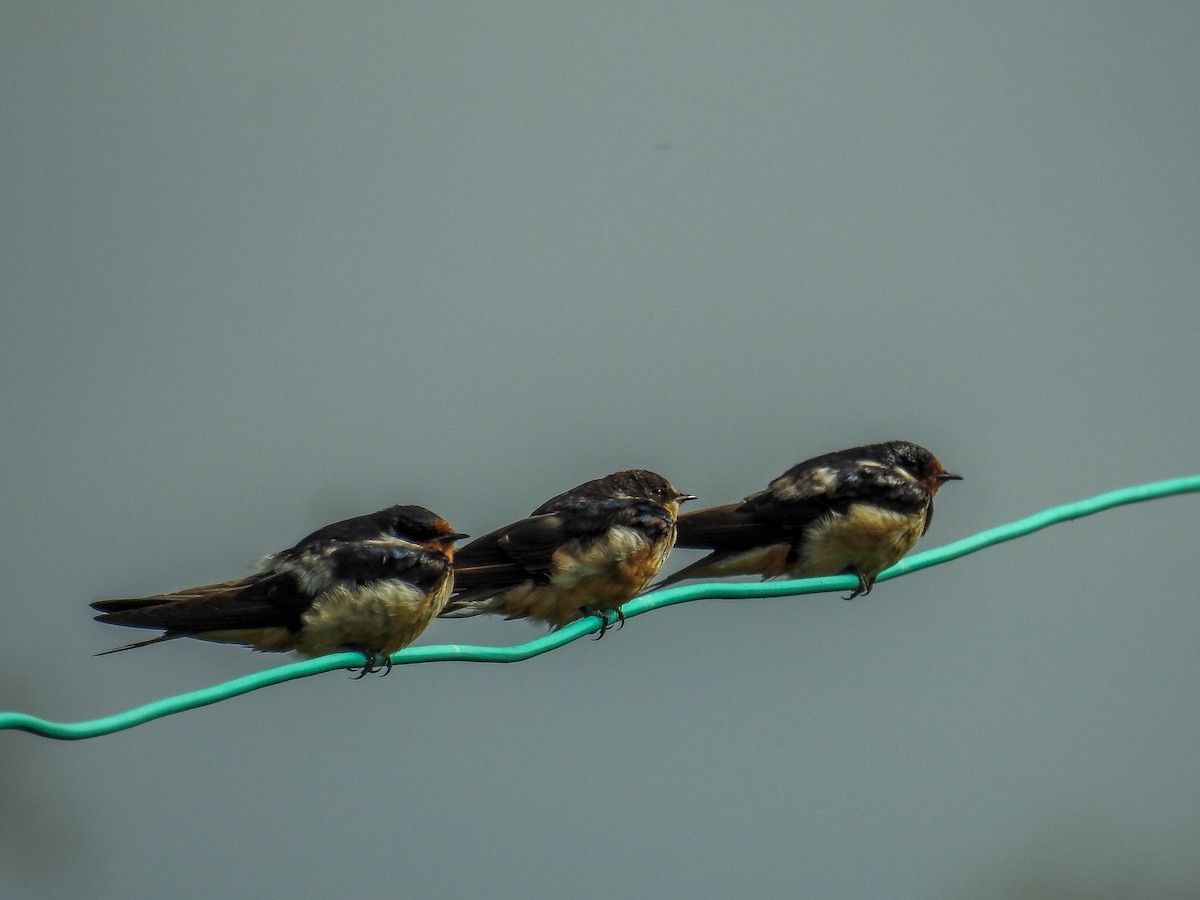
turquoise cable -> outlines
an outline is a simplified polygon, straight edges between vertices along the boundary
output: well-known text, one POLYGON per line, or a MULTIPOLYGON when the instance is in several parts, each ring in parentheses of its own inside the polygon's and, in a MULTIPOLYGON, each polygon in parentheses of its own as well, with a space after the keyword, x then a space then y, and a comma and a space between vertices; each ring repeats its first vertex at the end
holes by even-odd
MULTIPOLYGON (((159 700, 121 713, 81 722, 58 723, 17 712, 0 712, 0 729, 19 730, 58 740, 79 740, 110 734, 172 714, 204 706, 282 682, 335 670, 362 666, 363 658, 359 653, 345 652, 279 666, 203 689, 159 700)), ((879 575, 880 582, 943 563, 1057 524, 1122 506, 1200 490, 1200 474, 1121 489, 1057 507, 906 558, 879 575)), ((670 588, 642 595, 626 603, 621 610, 627 619, 658 609, 700 599, 749 599, 799 595, 855 589, 859 583, 854 576, 843 575, 800 580, 751 583, 704 583, 670 588)), ((599 616, 590 616, 539 638, 514 646, 439 645, 404 648, 391 657, 396 665, 455 660, 460 661, 509 663, 523 661, 541 655, 599 630, 603 624, 599 616)), ((609 614, 609 625, 615 621, 615 615, 609 614)))

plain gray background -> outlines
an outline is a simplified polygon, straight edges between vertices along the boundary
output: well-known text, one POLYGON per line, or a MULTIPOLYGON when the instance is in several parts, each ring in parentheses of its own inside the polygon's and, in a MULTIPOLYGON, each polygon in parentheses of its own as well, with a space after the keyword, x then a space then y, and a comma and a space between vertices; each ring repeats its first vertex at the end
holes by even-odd
MULTIPOLYGON (((288 661, 187 640, 118 656, 91 656, 138 635, 91 622, 86 602, 230 578, 324 523, 398 502, 426 504, 476 536, 522 515, 562 489, 623 467, 653 467, 709 505, 743 497, 803 457, 868 441, 905 437, 928 446, 967 480, 943 491, 927 547, 1103 490, 1197 471, 1200 313, 1200 14, 1194 4, 386 3, 0 3, 2 270, 0 477, 6 626, 0 633, 0 706, 62 720, 88 719, 288 661)), ((0 732, 0 886, 6 896, 374 896, 1186 897, 1200 892, 1200 611, 1195 584, 1197 498, 1184 497, 1113 511, 882 585, 871 597, 698 602, 639 618, 618 633, 514 666, 433 663, 358 682, 331 672, 80 744, 0 732)), ((519 643, 541 633, 525 623, 436 622, 422 643, 519 643)))

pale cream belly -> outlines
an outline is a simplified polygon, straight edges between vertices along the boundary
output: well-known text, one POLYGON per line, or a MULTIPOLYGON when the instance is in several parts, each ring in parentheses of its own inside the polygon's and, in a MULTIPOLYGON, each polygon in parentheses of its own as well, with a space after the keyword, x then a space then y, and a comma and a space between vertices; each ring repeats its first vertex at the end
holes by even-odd
POLYGON ((555 552, 550 584, 540 584, 530 581, 509 590, 502 595, 503 611, 509 618, 532 618, 559 627, 582 617, 581 609, 614 610, 642 591, 660 570, 673 541, 663 541, 653 544, 640 534, 628 528, 612 528, 604 540, 583 548, 567 545, 555 552))
POLYGON ((298 633, 282 627, 215 631, 194 635, 199 639, 227 643, 239 643, 264 651, 297 651, 308 656, 319 656, 348 649, 364 649, 379 654, 391 654, 412 642, 444 606, 450 592, 450 578, 445 578, 439 590, 428 597, 412 585, 402 582, 379 582, 352 588, 341 586, 325 591, 301 617, 302 628, 298 633))
POLYGON ((801 578, 840 574, 847 571, 857 572, 871 579, 901 559, 916 543, 924 529, 925 515, 905 514, 857 504, 851 506, 845 514, 826 517, 806 530, 798 558, 788 571, 790 577, 801 578))
POLYGON ((435 592, 427 596, 411 585, 403 582, 378 582, 354 589, 336 588, 326 592, 302 618, 303 625, 296 648, 307 655, 322 655, 350 647, 390 654, 412 642, 444 607, 450 592, 450 579, 446 578, 435 592))

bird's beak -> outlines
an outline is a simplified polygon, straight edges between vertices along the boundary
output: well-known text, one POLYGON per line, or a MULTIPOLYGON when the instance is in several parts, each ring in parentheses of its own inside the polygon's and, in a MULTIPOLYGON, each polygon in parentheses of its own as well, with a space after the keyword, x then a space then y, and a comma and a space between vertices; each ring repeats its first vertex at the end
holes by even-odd
POLYGON ((696 495, 685 494, 681 494, 676 498, 678 503, 681 503, 697 499, 696 495))
POLYGON ((464 539, 469 537, 469 534, 453 532, 445 536, 441 539, 451 542, 464 539))
POLYGON ((963 476, 947 472, 942 472, 935 477, 941 482, 953 480, 963 480, 963 476))

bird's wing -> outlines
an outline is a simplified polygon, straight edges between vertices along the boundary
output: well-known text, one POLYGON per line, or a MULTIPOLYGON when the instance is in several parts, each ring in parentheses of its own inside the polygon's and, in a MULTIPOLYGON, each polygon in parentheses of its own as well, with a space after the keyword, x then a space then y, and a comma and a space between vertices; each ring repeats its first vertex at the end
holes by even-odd
POLYGON ((610 527, 619 526, 635 528, 647 534, 669 530, 673 525, 670 513, 662 506, 651 501, 631 499, 586 500, 556 511, 527 517, 481 537, 461 548, 455 557, 455 595, 488 590, 495 592, 530 579, 543 580, 550 578, 555 553, 566 544, 573 541, 584 543, 603 538, 610 527))
POLYGON ((925 487, 902 470, 871 460, 849 460, 833 464, 801 463, 771 482, 768 489, 747 497, 739 507, 739 513, 756 522, 775 525, 788 531, 799 532, 817 518, 829 513, 842 513, 854 503, 865 502, 905 511, 915 511, 928 503, 929 493, 925 487))
POLYGON ((682 548, 707 549, 719 548, 734 551, 743 550, 790 539, 788 534, 776 523, 756 520, 742 511, 742 504, 736 503, 683 514, 678 517, 676 546, 682 548))
POLYGON ((303 543, 266 559, 264 571, 243 579, 192 588, 170 594, 93 602, 92 607, 101 613, 96 620, 130 627, 160 628, 170 633, 194 634, 203 632, 257 628, 284 627, 294 630, 300 628, 300 616, 322 592, 338 585, 353 587, 375 581, 393 579, 407 582, 427 591, 448 574, 451 565, 445 555, 396 538, 378 537, 344 541, 319 540, 303 543))
POLYGON ((268 558, 266 567, 269 572, 293 577, 308 600, 325 590, 340 585, 351 587, 378 581, 397 580, 407 582, 424 591, 431 589, 450 571, 450 561, 444 553, 391 535, 377 534, 368 537, 340 540, 314 539, 268 558))
POLYGON ((263 573, 244 579, 193 588, 170 594, 95 602, 92 607, 100 612, 96 621, 133 627, 164 629, 167 633, 192 634, 206 631, 272 627, 297 627, 299 610, 297 586, 290 577, 263 573))

